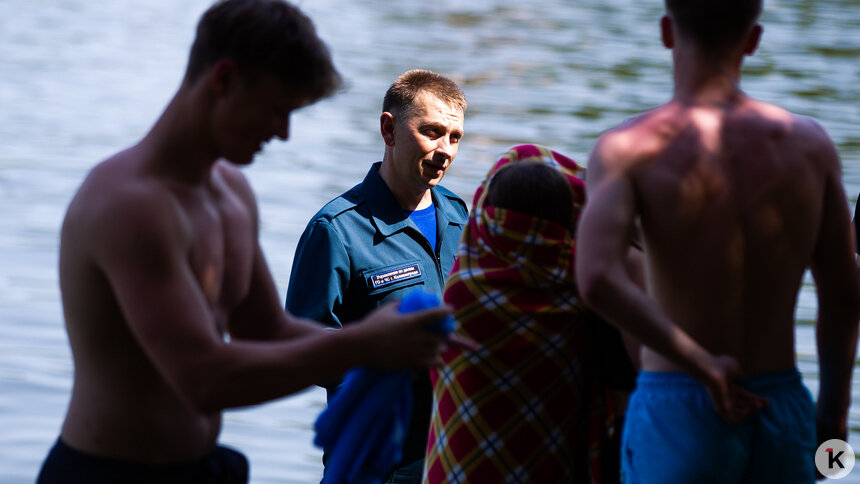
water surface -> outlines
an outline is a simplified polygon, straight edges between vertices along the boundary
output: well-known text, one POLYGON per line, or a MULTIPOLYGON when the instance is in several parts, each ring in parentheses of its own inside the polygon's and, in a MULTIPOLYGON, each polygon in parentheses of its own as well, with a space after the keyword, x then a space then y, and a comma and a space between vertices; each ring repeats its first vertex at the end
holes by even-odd
MULTIPOLYGON (((417 66, 448 74, 462 84, 470 104, 461 151, 444 183, 467 200, 492 162, 512 144, 539 141, 583 162, 598 135, 631 115, 666 101, 671 89, 670 55, 659 43, 658 21, 663 2, 577 0, 381 1, 314 0, 301 3, 331 47, 335 61, 349 83, 346 92, 294 115, 290 142, 272 143, 247 172, 257 192, 261 210, 263 245, 281 295, 285 294, 295 244, 307 220, 322 204, 359 181, 372 162, 382 158, 378 119, 383 91, 400 72, 417 66)), ((195 23, 209 1, 6 0, 0 3, 0 374, 0 483, 32 482, 42 458, 57 435, 68 400, 72 368, 59 302, 57 278, 57 238, 65 207, 84 175, 98 161, 135 142, 151 125, 179 85, 195 23)), ((860 0, 776 0, 766 2, 762 48, 746 64, 743 86, 752 95, 819 119, 838 146, 845 170, 843 180, 852 202, 860 189, 860 62, 860 0)), ((311 425, 325 398, 314 388, 301 395, 254 408, 227 412, 221 441, 242 448, 251 459, 253 483, 302 483, 318 481, 320 452, 311 446, 311 425)), ((814 288, 809 281, 801 291, 797 310, 798 360, 808 387, 817 392, 813 321, 816 313, 814 288)), ((860 446, 860 385, 854 384, 850 443, 860 446)), ((860 482, 857 471, 844 482, 860 482)))

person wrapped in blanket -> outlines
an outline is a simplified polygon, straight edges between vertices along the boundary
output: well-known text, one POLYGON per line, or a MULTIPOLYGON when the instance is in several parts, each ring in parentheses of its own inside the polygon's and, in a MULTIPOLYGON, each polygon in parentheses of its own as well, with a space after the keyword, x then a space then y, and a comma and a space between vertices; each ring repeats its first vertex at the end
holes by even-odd
POLYGON ((454 309, 455 331, 478 342, 482 348, 474 353, 451 347, 442 353, 443 367, 431 369, 434 399, 424 475, 424 483, 495 482, 556 482, 603 483, 619 481, 620 401, 612 396, 631 391, 636 372, 619 333, 580 303, 574 278, 575 224, 585 199, 582 168, 569 158, 539 145, 523 145, 512 148, 494 165, 475 194, 469 220, 462 237, 457 260, 446 283, 444 301, 454 309))

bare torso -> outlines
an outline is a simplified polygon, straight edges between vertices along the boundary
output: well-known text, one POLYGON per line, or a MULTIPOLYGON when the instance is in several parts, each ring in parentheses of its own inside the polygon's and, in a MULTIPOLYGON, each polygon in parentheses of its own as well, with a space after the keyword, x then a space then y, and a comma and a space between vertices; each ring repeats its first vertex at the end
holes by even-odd
MULTIPOLYGON (((794 116, 783 110, 742 96, 734 103, 723 106, 690 106, 674 101, 636 119, 608 136, 635 152, 630 172, 645 243, 648 293, 656 300, 664 314, 713 354, 734 355, 748 375, 794 367, 794 307, 803 274, 811 260, 821 216, 826 171, 820 159, 827 138, 814 122, 794 116)), ((647 347, 641 355, 644 370, 671 371, 677 367, 647 347)))
MULTIPOLYGON (((60 279, 66 323, 75 364, 74 389, 61 437, 70 445, 82 451, 133 461, 156 463, 174 462, 197 458, 214 447, 221 425, 220 412, 197 411, 167 382, 137 340, 120 307, 101 257, 105 244, 131 244, 138 236, 135 227, 161 227, 170 238, 175 257, 185 261, 213 323, 213 331, 223 338, 231 309, 243 298, 248 289, 256 240, 252 202, 248 201, 238 169, 219 162, 211 172, 211 177, 203 184, 183 183, 153 172, 135 146, 94 168, 71 204, 64 223, 61 246, 60 279), (139 211, 124 213, 123 203, 148 205, 143 213, 158 220, 134 220, 139 211)), ((147 270, 146 251, 128 251, 139 255, 140 270, 147 270)), ((135 308, 146 312, 158 308, 135 308)))

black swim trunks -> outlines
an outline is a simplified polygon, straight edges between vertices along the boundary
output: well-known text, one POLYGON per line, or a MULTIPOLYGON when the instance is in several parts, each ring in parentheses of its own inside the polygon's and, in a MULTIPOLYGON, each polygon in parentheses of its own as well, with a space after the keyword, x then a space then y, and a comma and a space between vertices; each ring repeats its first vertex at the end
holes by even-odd
POLYGON ((223 446, 218 446, 202 458, 191 462, 166 465, 152 465, 129 462, 84 453, 70 447, 58 438, 43 464, 36 484, 97 484, 108 483, 141 484, 246 484, 248 480, 248 461, 243 454, 223 446))

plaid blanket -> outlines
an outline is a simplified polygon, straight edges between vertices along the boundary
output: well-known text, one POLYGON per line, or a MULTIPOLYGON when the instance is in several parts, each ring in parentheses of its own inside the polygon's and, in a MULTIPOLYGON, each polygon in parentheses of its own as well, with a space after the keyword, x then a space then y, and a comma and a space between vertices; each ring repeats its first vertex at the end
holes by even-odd
POLYGON ((613 420, 606 395, 597 385, 587 361, 588 327, 583 321, 586 311, 578 300, 574 274, 574 244, 569 229, 553 222, 486 204, 486 192, 494 173, 511 162, 547 162, 565 174, 574 190, 577 209, 584 203, 583 169, 567 157, 540 146, 524 145, 513 148, 495 164, 475 194, 468 224, 463 233, 458 259, 446 284, 444 300, 455 309, 456 331, 479 342, 483 349, 471 354, 452 347, 443 354, 445 366, 430 371, 435 396, 424 475, 424 483, 522 483, 601 482, 601 456, 613 420))

